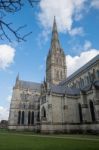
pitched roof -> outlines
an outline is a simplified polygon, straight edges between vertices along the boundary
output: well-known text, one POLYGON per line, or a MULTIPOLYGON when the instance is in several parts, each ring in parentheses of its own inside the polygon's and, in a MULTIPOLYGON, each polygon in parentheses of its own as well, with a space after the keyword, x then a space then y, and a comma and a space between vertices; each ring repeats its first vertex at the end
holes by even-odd
POLYGON ((58 94, 62 94, 63 95, 64 94, 72 96, 75 96, 80 95, 80 91, 85 92, 86 92, 92 89, 92 85, 93 85, 99 88, 99 80, 92 82, 91 84, 82 88, 76 88, 74 87, 70 88, 72 87, 67 87, 63 85, 64 86, 58 85, 56 85, 50 84, 50 91, 53 93, 58 94))
POLYGON ((40 91, 41 85, 42 84, 38 83, 27 81, 19 80, 19 87, 22 88, 27 89, 36 90, 40 91))
POLYGON ((50 84, 50 90, 52 93, 61 94, 74 95, 72 96, 79 95, 80 94, 80 90, 76 88, 71 88, 63 86, 56 85, 50 84))

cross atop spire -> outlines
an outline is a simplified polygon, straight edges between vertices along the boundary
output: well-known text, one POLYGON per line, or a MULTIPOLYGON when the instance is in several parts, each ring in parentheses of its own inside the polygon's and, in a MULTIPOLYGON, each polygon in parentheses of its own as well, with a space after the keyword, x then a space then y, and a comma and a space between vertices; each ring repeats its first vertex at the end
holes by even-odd
POLYGON ((53 25, 52 34, 51 45, 51 49, 52 51, 57 49, 61 49, 58 35, 57 26, 56 19, 54 15, 54 20, 53 25))

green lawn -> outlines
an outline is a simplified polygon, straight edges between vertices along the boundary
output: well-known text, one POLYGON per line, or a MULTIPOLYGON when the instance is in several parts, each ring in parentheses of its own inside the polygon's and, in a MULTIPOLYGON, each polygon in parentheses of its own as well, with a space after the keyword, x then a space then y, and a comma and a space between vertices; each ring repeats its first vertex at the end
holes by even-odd
MULTIPOLYGON (((34 136, 27 134, 8 133, 6 133, 6 132, 4 133, 0 133, 0 150, 99 150, 99 138, 94 136, 81 136, 81 138, 78 134, 78 136, 73 135, 67 136, 69 135, 64 136, 60 135, 62 138, 54 138, 56 137, 54 135, 50 137, 39 137, 39 135, 35 136, 37 135, 34 136), (70 139, 71 138, 73 139, 70 139)), ((58 137, 59 137, 59 135, 56 135, 58 137)))

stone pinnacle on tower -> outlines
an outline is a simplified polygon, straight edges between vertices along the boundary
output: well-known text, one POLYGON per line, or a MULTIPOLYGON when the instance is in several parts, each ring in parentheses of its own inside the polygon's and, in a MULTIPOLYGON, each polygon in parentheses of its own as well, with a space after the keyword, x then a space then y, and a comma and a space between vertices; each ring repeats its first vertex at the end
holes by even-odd
POLYGON ((16 78, 16 82, 19 81, 19 73, 18 73, 16 78))

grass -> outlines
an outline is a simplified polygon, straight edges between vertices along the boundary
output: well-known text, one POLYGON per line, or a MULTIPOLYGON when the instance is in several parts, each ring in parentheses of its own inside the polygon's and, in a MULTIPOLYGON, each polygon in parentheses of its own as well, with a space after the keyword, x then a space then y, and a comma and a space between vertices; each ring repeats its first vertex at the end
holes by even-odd
POLYGON ((82 135, 80 140, 80 136, 78 135, 74 136, 76 135, 56 135, 58 137, 64 137, 62 138, 55 138, 55 135, 49 136, 51 137, 45 137, 37 135, 32 136, 31 134, 14 133, 6 132, 0 132, 0 150, 67 150, 99 150, 99 137, 98 139, 94 136, 84 136, 82 135), (73 137, 72 138, 72 139, 69 138, 73 137))

